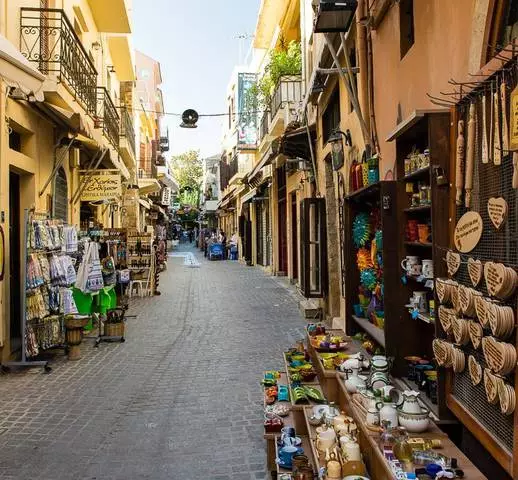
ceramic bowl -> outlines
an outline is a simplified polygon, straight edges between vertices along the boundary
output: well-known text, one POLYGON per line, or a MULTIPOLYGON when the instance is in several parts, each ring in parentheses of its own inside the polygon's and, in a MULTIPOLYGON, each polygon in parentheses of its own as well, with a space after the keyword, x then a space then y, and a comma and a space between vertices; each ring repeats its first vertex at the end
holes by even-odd
POLYGON ((399 410, 398 413, 398 418, 400 426, 405 427, 408 433, 421 433, 427 430, 429 425, 429 415, 430 413, 428 409, 421 407, 421 413, 405 413, 399 410))
POLYGON ((308 418, 308 422, 312 425, 314 426, 318 426, 322 424, 323 422, 323 418, 322 416, 318 417, 318 416, 313 415, 308 418))
POLYGON ((324 414, 329 414, 329 406, 327 405, 316 405, 318 406, 314 406, 312 410, 313 412, 313 416, 318 417, 323 417, 324 414))

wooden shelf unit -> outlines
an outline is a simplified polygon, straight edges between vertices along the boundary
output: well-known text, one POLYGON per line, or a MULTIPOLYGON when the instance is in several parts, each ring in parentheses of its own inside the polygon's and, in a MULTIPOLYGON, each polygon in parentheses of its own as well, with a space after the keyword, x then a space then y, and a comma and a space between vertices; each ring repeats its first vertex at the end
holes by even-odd
MULTIPOLYGON (((450 180, 450 163, 449 158, 450 138, 450 112, 439 111, 435 113, 429 112, 422 116, 408 129, 393 139, 396 143, 396 172, 398 197, 397 206, 397 221, 400 226, 398 241, 398 259, 399 265, 407 255, 414 255, 420 258, 433 260, 434 277, 444 276, 446 272, 441 252, 437 247, 447 241, 449 234, 449 184, 438 185, 434 169, 441 168, 445 177, 450 180), (407 220, 416 220, 430 226, 431 239, 427 242, 409 241, 406 235, 407 220), (429 149, 429 161, 430 165, 405 175, 404 163, 406 158, 416 147, 422 154, 425 149, 429 149), (431 205, 411 206, 411 195, 406 190, 406 183, 414 183, 417 191, 418 184, 428 185, 431 190, 431 205)), ((433 290, 429 289, 415 281, 402 282, 401 277, 406 273, 400 268, 400 277, 393 280, 399 283, 404 303, 400 305, 401 311, 399 354, 401 359, 413 355, 433 359, 432 342, 440 328, 440 322, 435 322, 428 313, 419 313, 418 318, 414 319, 407 305, 414 291, 428 291, 427 302, 435 300, 435 309, 437 313, 438 301, 433 290)), ((446 405, 444 372, 438 369, 438 403, 433 409, 441 421, 453 418, 446 405)), ((405 370, 396 374, 403 379, 407 376, 405 370)))
MULTIPOLYGON (((393 181, 381 181, 346 197, 344 217, 344 248, 346 273, 345 286, 345 309, 347 333, 351 336, 359 332, 365 332, 376 342, 385 349, 387 355, 398 359, 400 329, 399 326, 401 314, 398 307, 402 301, 399 285, 395 279, 400 278, 400 266, 398 260, 398 247, 396 239, 398 238, 397 209, 397 183, 393 181), (354 310, 354 305, 358 303, 358 290, 360 283, 360 273, 357 266, 356 259, 357 249, 352 239, 353 223, 356 215, 361 212, 371 213, 375 207, 379 211, 380 221, 383 234, 383 247, 382 251, 383 261, 384 307, 384 329, 379 328, 367 319, 356 316, 354 310)), ((404 362, 396 362, 395 369, 402 369, 404 366, 404 362)))

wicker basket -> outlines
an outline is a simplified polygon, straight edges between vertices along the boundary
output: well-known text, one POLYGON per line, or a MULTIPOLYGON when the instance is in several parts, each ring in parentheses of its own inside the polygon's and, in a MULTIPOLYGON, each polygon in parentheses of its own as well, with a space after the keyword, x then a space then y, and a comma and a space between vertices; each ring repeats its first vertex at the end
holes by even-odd
POLYGON ((121 323, 105 323, 104 326, 104 335, 106 336, 117 337, 123 337, 125 332, 125 326, 124 322, 119 322, 121 323))

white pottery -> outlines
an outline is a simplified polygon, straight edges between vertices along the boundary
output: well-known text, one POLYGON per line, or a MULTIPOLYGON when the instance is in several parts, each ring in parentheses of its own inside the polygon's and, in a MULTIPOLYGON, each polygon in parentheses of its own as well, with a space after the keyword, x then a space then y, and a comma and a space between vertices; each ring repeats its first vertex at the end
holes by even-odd
POLYGON ((384 372, 376 372, 370 376, 369 380, 371 389, 375 390, 380 389, 390 384, 387 374, 384 372))
POLYGON ((398 426, 398 412, 394 403, 386 402, 378 402, 377 407, 379 414, 380 422, 382 425, 384 421, 388 421, 393 428, 398 426))
POLYGON ((434 277, 434 273, 433 260, 427 259, 423 259, 422 262, 422 273, 425 278, 429 279, 433 279, 434 277))
POLYGON ((367 411, 366 419, 366 423, 371 426, 376 426, 380 424, 380 421, 378 409, 374 406, 375 407, 369 407, 367 411))
POLYGON ((429 425, 429 410, 421 406, 421 413, 406 413, 399 410, 398 415, 400 425, 406 428, 409 433, 421 433, 427 430, 429 425))
POLYGON ((335 446, 336 438, 336 434, 333 429, 329 429, 321 432, 317 435, 316 443, 317 449, 322 452, 326 451, 326 449, 331 449, 335 446))
POLYGON ((400 411, 404 413, 417 414, 421 414, 421 407, 418 401, 418 398, 420 394, 419 392, 412 390, 405 390, 402 394, 404 399, 403 403, 400 409, 400 411))
POLYGON ((329 405, 317 405, 313 407, 313 415, 316 417, 324 418, 322 417, 327 413, 329 413, 329 405))
POLYGON ((421 262, 418 256, 406 256, 406 258, 402 260, 401 265, 402 269, 405 270, 408 275, 412 274, 411 273, 411 270, 413 265, 417 265, 421 262))
POLYGON ((351 442, 351 441, 346 443, 342 450, 343 453, 347 460, 348 461, 361 461, 361 453, 359 444, 356 442, 351 442))
POLYGON ((365 388, 366 384, 365 381, 358 376, 358 369, 351 369, 345 371, 346 375, 345 381, 344 381, 346 388, 349 393, 356 393, 360 389, 365 388))

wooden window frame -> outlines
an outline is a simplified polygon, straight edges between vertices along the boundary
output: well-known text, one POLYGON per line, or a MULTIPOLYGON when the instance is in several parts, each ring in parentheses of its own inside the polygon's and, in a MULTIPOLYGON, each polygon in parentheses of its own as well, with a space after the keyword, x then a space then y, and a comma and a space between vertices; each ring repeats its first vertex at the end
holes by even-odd
POLYGON ((301 201, 300 206, 301 225, 300 246, 300 283, 302 294, 307 298, 320 298, 324 297, 327 291, 327 246, 326 223, 326 210, 325 199, 321 198, 306 198, 301 201), (317 274, 318 286, 312 289, 311 282, 311 271, 317 269, 317 274), (314 206, 316 209, 316 215, 315 219, 318 219, 318 225, 311 225, 310 209, 314 206), (312 265, 311 258, 311 247, 317 245, 317 253, 314 258, 317 264, 312 265), (317 229, 318 233, 318 241, 311 241, 311 228, 317 229))

